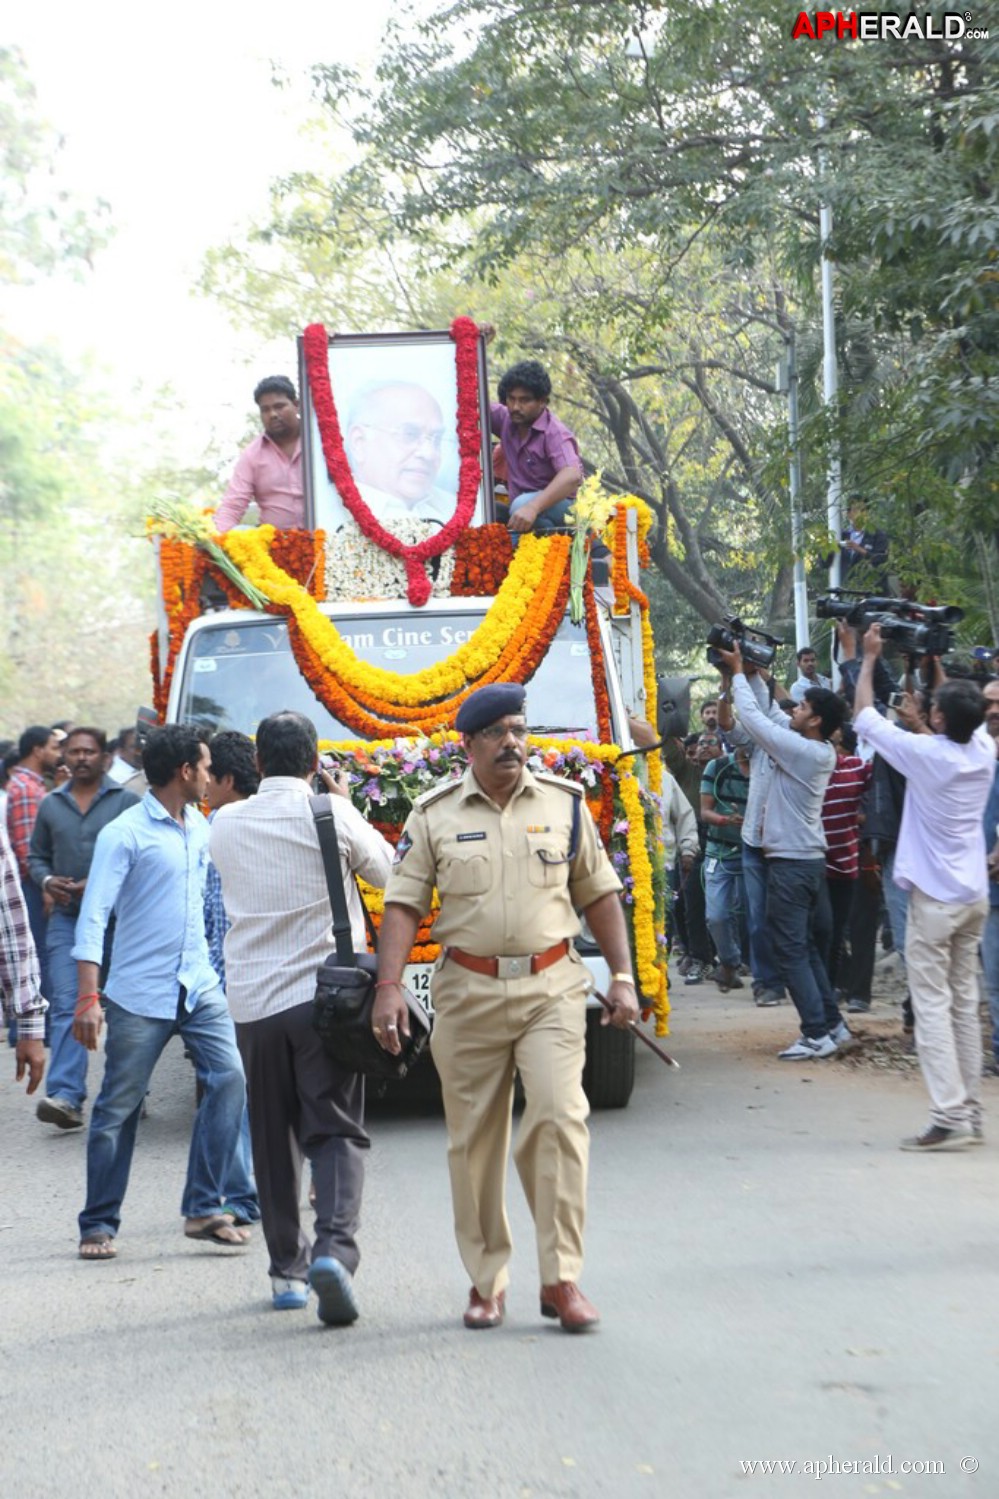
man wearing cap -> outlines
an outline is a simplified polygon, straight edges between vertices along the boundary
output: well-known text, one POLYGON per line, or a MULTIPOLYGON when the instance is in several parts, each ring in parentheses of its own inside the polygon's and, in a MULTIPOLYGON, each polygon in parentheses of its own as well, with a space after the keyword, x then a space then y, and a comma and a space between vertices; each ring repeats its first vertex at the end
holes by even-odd
POLYGON ((443 1088, 457 1241, 473 1286, 463 1323, 473 1329, 496 1327, 503 1320, 511 1240, 504 1199, 515 1073, 519 1071, 527 1101, 513 1156, 534 1218, 541 1275, 541 1313, 571 1332, 585 1331, 600 1319, 579 1289, 588 1159, 587 1102, 582 1088, 588 972, 573 945, 582 912, 611 969, 606 1022, 625 1029, 639 1015, 619 885, 577 785, 527 769, 523 687, 498 683, 470 694, 455 719, 470 764, 461 780, 438 787, 420 797, 403 828, 386 892, 373 1027, 383 1047, 396 1054, 408 1022, 399 984, 412 943, 436 885, 442 906, 434 929, 444 953, 431 987, 436 1017, 432 1048, 443 1088))

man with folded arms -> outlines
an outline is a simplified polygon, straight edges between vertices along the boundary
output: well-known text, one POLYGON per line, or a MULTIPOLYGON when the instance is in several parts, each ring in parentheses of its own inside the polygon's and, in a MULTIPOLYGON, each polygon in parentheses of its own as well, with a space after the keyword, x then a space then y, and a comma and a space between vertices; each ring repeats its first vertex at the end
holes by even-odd
POLYGON ((990 904, 983 817, 995 775, 996 747, 983 725, 985 706, 980 687, 967 680, 946 681, 933 691, 927 732, 908 733, 883 719, 874 708, 874 670, 882 649, 881 626, 872 624, 863 638, 863 661, 855 692, 856 733, 906 777, 906 793, 893 870, 894 882, 909 892, 904 958, 915 1020, 916 1048, 931 1104, 929 1124, 918 1134, 902 1141, 902 1149, 923 1152, 951 1150, 981 1142, 982 1045, 979 1017, 978 948, 990 904))
POLYGON ((406 822, 386 892, 373 1027, 381 1045, 396 1055, 409 1026, 400 981, 420 920, 428 912, 435 885, 442 905, 434 929, 446 955, 432 982, 435 1026, 431 1045, 444 1092, 456 1240, 472 1285, 464 1322, 469 1329, 493 1328, 503 1321, 511 1240, 504 1199, 515 1073, 519 1071, 527 1100, 513 1156, 534 1218, 541 1279, 540 1310, 572 1334, 588 1330, 600 1317, 576 1285, 582 1268, 588 1148, 587 1103, 582 1087, 588 971, 573 946, 583 914, 611 970, 608 1022, 625 1029, 639 1015, 618 882, 578 785, 527 769, 523 687, 505 683, 478 689, 462 705, 455 720, 470 764, 462 778, 423 794, 406 822))

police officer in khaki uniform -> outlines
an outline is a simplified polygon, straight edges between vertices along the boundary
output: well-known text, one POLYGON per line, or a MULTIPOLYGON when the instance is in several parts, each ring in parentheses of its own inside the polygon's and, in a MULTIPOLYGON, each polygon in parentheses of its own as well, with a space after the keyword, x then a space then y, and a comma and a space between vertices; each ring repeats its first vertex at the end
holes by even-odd
POLYGON ((511 1240, 504 1199, 516 1069, 527 1100, 513 1156, 534 1218, 541 1275, 541 1312, 576 1333, 600 1320, 576 1284, 581 1271, 588 1154, 587 1103, 582 1087, 588 972, 572 944, 583 914, 612 971, 607 1022, 626 1028, 639 1014, 618 882, 578 786, 527 770, 523 687, 499 683, 470 694, 456 720, 470 764, 463 778, 422 795, 406 823, 386 890, 373 1025, 381 1045, 397 1053, 407 1020, 399 985, 419 921, 428 912, 435 884, 442 902, 434 933, 445 949, 431 988, 436 1016, 431 1050, 443 1085, 456 1235, 472 1287, 464 1325, 474 1329, 498 1326, 503 1318, 511 1240))

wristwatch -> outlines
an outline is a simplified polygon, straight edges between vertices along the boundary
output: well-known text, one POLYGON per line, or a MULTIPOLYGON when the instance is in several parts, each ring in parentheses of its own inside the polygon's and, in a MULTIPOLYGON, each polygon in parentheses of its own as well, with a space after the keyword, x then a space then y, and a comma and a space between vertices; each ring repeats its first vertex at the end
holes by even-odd
POLYGON ((611 982, 615 982, 624 983, 634 988, 636 987, 633 977, 630 973, 620 972, 611 973, 611 982))

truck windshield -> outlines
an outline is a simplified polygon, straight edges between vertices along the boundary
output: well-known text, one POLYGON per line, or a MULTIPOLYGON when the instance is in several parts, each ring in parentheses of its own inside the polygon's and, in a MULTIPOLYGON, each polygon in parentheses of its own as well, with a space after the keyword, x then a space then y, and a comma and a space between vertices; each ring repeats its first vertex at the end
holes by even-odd
MULTIPOLYGON (((253 735, 262 717, 285 708, 301 712, 315 723, 320 739, 342 740, 359 737, 323 707, 297 668, 284 619, 248 615, 237 622, 229 619, 204 625, 189 638, 174 715, 178 721, 194 723, 212 730, 235 729, 253 735)), ((483 616, 475 611, 433 614, 428 610, 418 615, 353 615, 336 619, 339 631, 361 660, 409 675, 443 660, 474 632, 483 616)), ((551 734, 597 739, 597 731, 589 651, 584 626, 575 626, 566 618, 527 690, 527 721, 551 734)))

